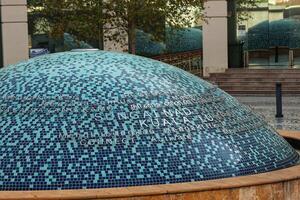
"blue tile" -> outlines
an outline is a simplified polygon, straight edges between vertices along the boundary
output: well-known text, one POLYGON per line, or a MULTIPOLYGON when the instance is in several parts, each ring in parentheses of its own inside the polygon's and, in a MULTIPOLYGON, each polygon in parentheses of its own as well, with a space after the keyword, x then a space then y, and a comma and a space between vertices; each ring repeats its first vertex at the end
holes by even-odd
POLYGON ((32 59, 0 70, 0 190, 51 190, 120 187, 189 182, 262 173, 295 165, 300 157, 263 119, 241 104, 235 99, 219 89, 200 79, 177 68, 153 60, 125 54, 99 51, 97 52, 71 52, 48 55, 32 59))

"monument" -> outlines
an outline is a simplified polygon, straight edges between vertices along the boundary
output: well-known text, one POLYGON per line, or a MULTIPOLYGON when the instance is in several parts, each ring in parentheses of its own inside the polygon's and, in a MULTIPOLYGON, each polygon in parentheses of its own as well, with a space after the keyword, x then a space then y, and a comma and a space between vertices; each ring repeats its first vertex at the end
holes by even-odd
POLYGON ((126 54, 100 51, 88 51, 86 52, 70 52, 47 55, 1 69, 0 76, 0 190, 50 190, 108 188, 190 182, 263 173, 292 166, 299 162, 299 156, 289 144, 259 116, 225 92, 201 79, 175 67, 150 59, 126 54))

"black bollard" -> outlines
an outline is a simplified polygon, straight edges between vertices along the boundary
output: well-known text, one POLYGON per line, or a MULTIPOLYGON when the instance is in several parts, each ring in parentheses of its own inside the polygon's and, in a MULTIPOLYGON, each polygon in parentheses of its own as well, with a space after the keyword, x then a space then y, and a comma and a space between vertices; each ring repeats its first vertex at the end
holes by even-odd
POLYGON ((279 49, 277 45, 275 48, 275 63, 278 63, 279 59, 279 49))
POLYGON ((276 83, 276 118, 281 118, 283 117, 282 110, 282 84, 280 83, 276 83))

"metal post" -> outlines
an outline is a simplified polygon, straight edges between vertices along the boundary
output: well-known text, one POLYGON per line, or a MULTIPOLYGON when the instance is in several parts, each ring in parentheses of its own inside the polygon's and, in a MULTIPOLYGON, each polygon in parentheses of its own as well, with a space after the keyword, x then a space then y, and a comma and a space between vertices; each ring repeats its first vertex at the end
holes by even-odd
POLYGON ((249 55, 248 51, 245 51, 244 54, 244 68, 247 68, 249 65, 249 55))
POLYGON ((282 84, 280 83, 276 83, 276 118, 281 118, 283 117, 282 110, 282 84))
POLYGON ((275 63, 278 63, 279 59, 279 48, 277 45, 275 48, 275 63))
POLYGON ((289 67, 292 68, 293 68, 294 64, 294 51, 293 50, 289 50, 289 67))

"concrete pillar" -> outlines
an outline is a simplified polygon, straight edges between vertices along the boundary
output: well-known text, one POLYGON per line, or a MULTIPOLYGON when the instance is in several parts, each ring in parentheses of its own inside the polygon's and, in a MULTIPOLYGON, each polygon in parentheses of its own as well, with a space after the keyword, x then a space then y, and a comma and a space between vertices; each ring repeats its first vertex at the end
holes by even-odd
POLYGON ((228 23, 227 0, 207 0, 204 4, 205 9, 204 13, 204 17, 205 21, 203 25, 203 60, 204 76, 208 77, 210 73, 218 73, 225 72, 226 69, 228 69, 228 23))
POLYGON ((1 39, 0 43, 1 45, 1 67, 6 66, 10 64, 14 64, 20 61, 28 59, 29 54, 28 45, 28 36, 27 13, 27 0, 0 0, 1 16, 1 25, 0 29, 1 39))

